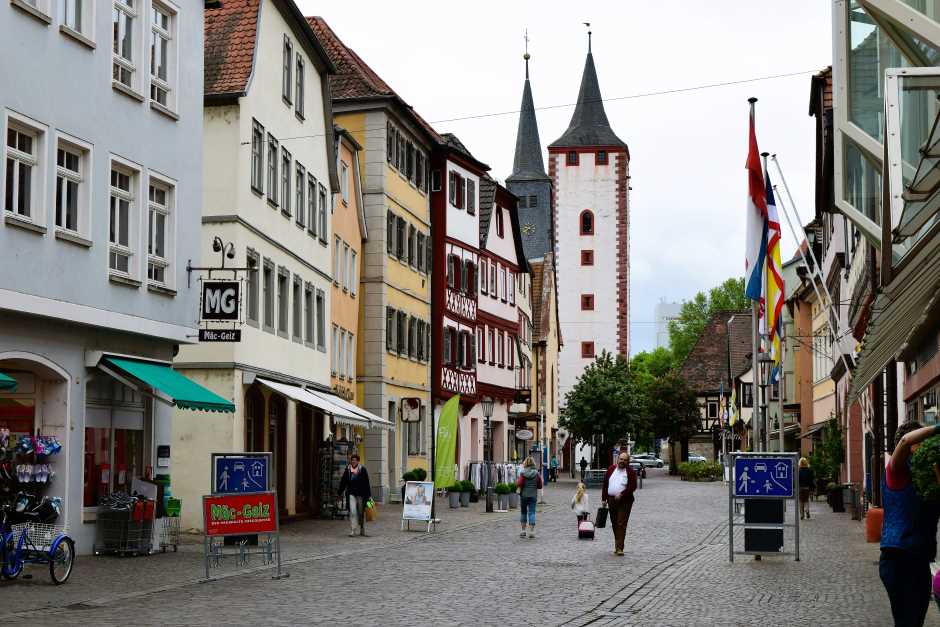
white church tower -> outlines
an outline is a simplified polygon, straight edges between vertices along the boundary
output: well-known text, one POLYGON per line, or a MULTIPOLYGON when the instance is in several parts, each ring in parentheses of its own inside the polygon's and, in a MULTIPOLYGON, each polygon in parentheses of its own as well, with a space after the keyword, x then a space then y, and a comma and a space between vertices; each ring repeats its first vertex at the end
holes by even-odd
POLYGON ((560 357, 560 398, 564 399, 586 366, 604 351, 629 357, 629 151, 627 145, 611 130, 604 108, 592 54, 589 31, 589 46, 576 107, 568 128, 563 135, 549 146, 549 174, 555 189, 554 221, 558 288, 559 316, 564 344, 560 357))

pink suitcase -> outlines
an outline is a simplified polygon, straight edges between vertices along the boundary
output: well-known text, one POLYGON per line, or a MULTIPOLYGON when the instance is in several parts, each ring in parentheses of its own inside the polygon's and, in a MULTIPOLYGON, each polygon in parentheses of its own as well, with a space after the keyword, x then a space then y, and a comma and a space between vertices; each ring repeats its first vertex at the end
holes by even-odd
POLYGON ((589 539, 594 540, 595 536, 595 524, 589 520, 583 520, 578 523, 578 539, 589 539))

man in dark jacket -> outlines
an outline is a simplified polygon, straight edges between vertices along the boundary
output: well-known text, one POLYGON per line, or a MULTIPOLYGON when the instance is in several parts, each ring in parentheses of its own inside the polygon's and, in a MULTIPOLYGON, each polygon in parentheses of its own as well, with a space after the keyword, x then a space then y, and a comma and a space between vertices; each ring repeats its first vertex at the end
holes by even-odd
POLYGON ((364 515, 366 503, 371 497, 371 490, 369 477, 366 468, 360 464, 359 455, 354 453, 350 458, 350 462, 343 473, 338 490, 339 494, 347 493, 350 525, 350 537, 357 535, 366 536, 364 525, 365 519, 364 515))
POLYGON ((620 453, 618 463, 609 467, 606 472, 602 484, 602 502, 608 507, 615 538, 615 555, 624 556, 624 548, 625 534, 633 504, 635 499, 634 494, 637 487, 637 476, 635 470, 629 465, 629 453, 620 453))

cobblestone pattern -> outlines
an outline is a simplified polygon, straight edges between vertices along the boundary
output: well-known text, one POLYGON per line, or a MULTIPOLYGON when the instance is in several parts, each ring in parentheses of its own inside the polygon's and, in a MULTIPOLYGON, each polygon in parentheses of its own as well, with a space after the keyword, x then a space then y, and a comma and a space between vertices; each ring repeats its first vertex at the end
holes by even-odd
MULTIPOLYGON (((537 539, 519 539, 516 515, 485 515, 477 511, 441 512, 447 523, 437 534, 400 534, 391 508, 369 538, 335 537, 347 528, 340 523, 310 524, 326 541, 291 529, 287 545, 299 551, 306 537, 310 546, 286 565, 290 578, 272 582, 269 572, 254 572, 200 585, 184 579, 197 569, 163 573, 169 590, 142 592, 133 571, 134 564, 186 564, 197 557, 189 545, 181 555, 122 560, 85 558, 101 575, 101 588, 88 596, 89 573, 77 568, 74 575, 86 597, 70 592, 73 582, 57 589, 43 581, 0 585, 0 597, 27 591, 29 603, 16 602, 17 610, 35 606, 41 600, 49 609, 0 616, 0 624, 28 618, 30 624, 286 625, 290 624, 423 625, 762 625, 891 625, 887 601, 877 576, 877 546, 864 544, 862 527, 843 514, 831 514, 822 502, 814 505, 814 518, 802 526, 802 562, 783 557, 760 561, 738 556, 734 564, 727 563, 726 490, 719 484, 683 483, 652 471, 635 505, 627 537, 626 558, 615 557, 610 529, 598 530, 597 541, 577 541, 574 519, 567 505, 574 484, 560 484, 547 489, 548 506, 540 512, 537 539), (112 564, 120 564, 123 581, 119 584, 108 574, 112 564)), ((940 625, 936 608, 932 606, 927 625, 940 625)))

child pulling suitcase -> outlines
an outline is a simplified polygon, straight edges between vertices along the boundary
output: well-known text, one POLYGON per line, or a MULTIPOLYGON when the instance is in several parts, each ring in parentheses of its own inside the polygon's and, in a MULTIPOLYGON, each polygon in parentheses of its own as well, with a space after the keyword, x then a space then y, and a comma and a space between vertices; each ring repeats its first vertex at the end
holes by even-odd
POLYGON ((585 491, 585 487, 584 483, 579 483, 576 494, 573 496, 571 506, 576 515, 578 523, 578 539, 594 539, 595 528, 594 523, 590 521, 590 507, 589 498, 585 491))
POLYGON ((595 525, 590 519, 590 514, 585 514, 583 518, 579 517, 578 528, 578 539, 586 539, 595 540, 595 525))

